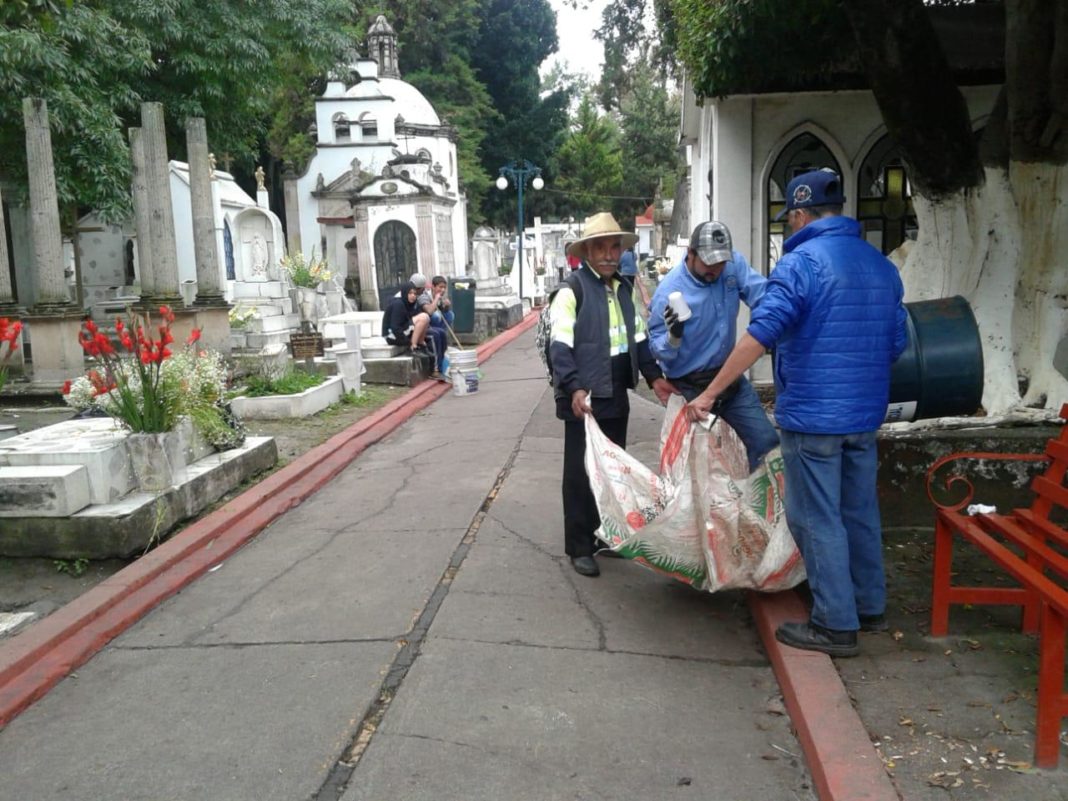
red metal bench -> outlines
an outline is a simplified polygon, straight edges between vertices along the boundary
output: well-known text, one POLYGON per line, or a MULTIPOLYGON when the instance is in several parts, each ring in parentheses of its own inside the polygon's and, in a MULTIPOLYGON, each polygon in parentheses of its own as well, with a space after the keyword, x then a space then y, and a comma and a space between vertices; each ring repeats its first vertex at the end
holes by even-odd
MULTIPOLYGON (((1022 606, 1022 630, 1039 633, 1039 668, 1034 765, 1045 768, 1056 767, 1059 758, 1061 720, 1068 716, 1068 695, 1064 687, 1066 631, 1068 616, 1068 531, 1050 518, 1068 509, 1068 487, 1064 486, 1068 463, 1068 423, 1057 438, 1049 440, 1044 454, 956 453, 937 460, 927 472, 927 494, 937 508, 933 575, 931 636, 945 636, 948 632, 949 609, 952 604, 1005 604, 1022 606), (1032 505, 1006 514, 978 514, 970 516, 960 511, 971 503, 974 489, 967 479, 957 474, 946 478, 945 487, 962 481, 967 488, 967 498, 952 505, 942 505, 932 496, 932 481, 941 465, 964 458, 994 460, 1049 461, 1049 467, 1030 484, 1035 496, 1032 505), (954 586, 951 582, 952 548, 957 535, 976 546, 1019 583, 1019 587, 954 586)), ((1061 420, 1068 420, 1068 403, 1060 411, 1061 420)))

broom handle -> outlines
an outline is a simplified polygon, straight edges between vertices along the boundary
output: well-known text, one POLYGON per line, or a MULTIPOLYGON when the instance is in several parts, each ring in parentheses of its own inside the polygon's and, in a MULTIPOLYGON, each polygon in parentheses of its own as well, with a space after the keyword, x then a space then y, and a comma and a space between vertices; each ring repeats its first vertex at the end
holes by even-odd
POLYGON ((451 335, 456 344, 459 349, 463 350, 463 345, 459 340, 449 323, 445 320, 443 314, 442 319, 445 326, 451 335))

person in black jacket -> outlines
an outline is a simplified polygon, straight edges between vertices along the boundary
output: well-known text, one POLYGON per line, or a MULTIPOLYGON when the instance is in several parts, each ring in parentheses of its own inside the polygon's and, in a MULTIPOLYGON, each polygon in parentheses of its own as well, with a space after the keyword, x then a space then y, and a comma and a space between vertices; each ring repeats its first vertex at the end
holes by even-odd
POLYGON ((384 312, 382 323, 382 336, 391 344, 408 347, 417 352, 422 348, 430 322, 429 315, 419 309, 417 302, 419 291, 415 284, 409 281, 402 288, 399 294, 391 299, 384 312))
POLYGON ((625 448, 629 409, 628 390, 635 387, 640 373, 663 404, 676 390, 664 377, 651 351, 635 288, 617 273, 623 247, 635 244, 637 236, 622 231, 610 212, 587 217, 581 238, 568 246, 568 254, 585 260, 570 280, 581 282, 582 303, 567 283, 556 294, 550 308, 551 330, 550 352, 557 417, 565 422, 565 436, 562 492, 563 496, 565 550, 576 573, 593 577, 601 572, 593 555, 597 547, 595 534, 601 523, 584 465, 586 441, 584 415, 592 414, 603 432, 615 443, 625 448))

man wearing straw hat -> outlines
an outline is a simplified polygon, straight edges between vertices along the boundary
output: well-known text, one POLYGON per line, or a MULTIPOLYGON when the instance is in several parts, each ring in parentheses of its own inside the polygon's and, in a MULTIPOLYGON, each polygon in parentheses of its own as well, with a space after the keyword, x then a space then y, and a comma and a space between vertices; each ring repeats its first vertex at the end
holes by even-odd
POLYGON ((629 410, 628 390, 635 387, 640 373, 663 404, 676 389, 665 379, 650 349, 645 326, 632 285, 619 276, 618 267, 622 250, 636 243, 637 235, 623 232, 611 214, 603 211, 586 219, 581 237, 567 247, 567 253, 585 261, 554 296, 550 309, 551 327, 550 353, 557 417, 565 422, 565 436, 562 489, 564 518, 565 550, 575 571, 585 576, 595 577, 601 572, 593 555, 597 548, 595 533, 601 523, 585 469, 585 414, 592 414, 604 433, 621 447, 625 447, 629 410), (577 282, 581 301, 571 286, 577 282))

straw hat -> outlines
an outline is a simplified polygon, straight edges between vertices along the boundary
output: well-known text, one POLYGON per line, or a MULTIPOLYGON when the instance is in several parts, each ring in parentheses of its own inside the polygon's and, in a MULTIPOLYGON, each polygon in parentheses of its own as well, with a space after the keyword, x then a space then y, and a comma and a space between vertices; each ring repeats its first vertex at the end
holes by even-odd
POLYGON ((618 236, 622 238, 622 247, 625 251, 638 242, 639 237, 635 234, 623 231, 610 212, 601 212, 586 218, 581 237, 567 246, 566 251, 567 255, 582 257, 585 243, 593 239, 605 237, 614 237, 618 236))

